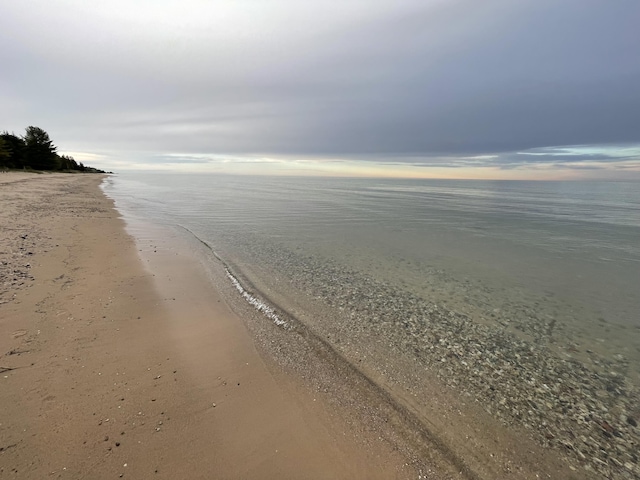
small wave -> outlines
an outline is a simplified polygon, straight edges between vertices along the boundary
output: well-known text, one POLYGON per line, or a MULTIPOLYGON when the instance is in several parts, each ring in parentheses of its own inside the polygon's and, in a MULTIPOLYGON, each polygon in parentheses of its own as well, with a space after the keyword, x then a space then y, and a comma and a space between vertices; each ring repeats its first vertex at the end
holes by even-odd
POLYGON ((257 310, 270 319, 277 325, 284 328, 288 327, 287 323, 279 317, 275 310, 263 301, 250 294, 230 272, 225 266, 226 276, 229 278, 234 286, 245 300, 257 310))
POLYGON ((238 279, 233 275, 225 262, 208 243, 199 237, 190 229, 182 225, 177 225, 188 232, 211 251, 214 256, 221 262, 225 270, 226 275, 243 298, 258 311, 271 320, 278 326, 283 328, 288 329, 289 325, 278 315, 275 309, 262 300, 256 297, 244 288, 238 279))

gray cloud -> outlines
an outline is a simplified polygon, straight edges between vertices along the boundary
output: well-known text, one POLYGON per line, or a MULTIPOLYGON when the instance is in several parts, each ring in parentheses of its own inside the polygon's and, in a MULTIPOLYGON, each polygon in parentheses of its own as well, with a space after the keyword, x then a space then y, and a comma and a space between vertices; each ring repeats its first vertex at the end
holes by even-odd
MULTIPOLYGON (((640 59, 638 55, 640 4, 634 0, 604 2, 597 0, 476 1, 468 0, 433 1, 307 2, 177 2, 171 1, 107 2, 103 5, 69 0, 54 2, 30 1, 4 3, 0 9, 0 61, 4 68, 0 81, 0 128, 19 130, 32 123, 47 129, 58 143, 74 150, 131 152, 145 156, 179 153, 186 162, 191 154, 340 156, 372 161, 392 157, 425 165, 495 165, 508 168, 531 163, 577 163, 575 154, 563 159, 550 155, 519 155, 514 152, 564 145, 640 144, 640 59), (466 157, 495 154, 495 159, 470 160, 466 157)), ((590 156, 579 161, 620 161, 620 156, 590 156)))

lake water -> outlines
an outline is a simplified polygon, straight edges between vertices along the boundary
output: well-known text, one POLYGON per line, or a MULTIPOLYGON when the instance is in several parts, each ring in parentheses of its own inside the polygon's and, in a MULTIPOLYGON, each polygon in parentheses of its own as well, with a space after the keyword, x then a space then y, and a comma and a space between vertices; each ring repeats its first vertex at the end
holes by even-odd
MULTIPOLYGON (((384 377, 397 357, 400 364, 427 370, 451 387, 481 400, 489 413, 504 423, 523 423, 542 445, 560 448, 571 442, 570 459, 605 475, 638 474, 635 447, 639 442, 640 318, 640 184, 620 182, 538 182, 310 178, 128 173, 107 178, 103 187, 125 216, 184 228, 212 247, 236 278, 284 316, 294 317, 327 340, 349 360, 363 362, 384 377)), ((406 388, 417 389, 412 381, 408 375, 406 388)))

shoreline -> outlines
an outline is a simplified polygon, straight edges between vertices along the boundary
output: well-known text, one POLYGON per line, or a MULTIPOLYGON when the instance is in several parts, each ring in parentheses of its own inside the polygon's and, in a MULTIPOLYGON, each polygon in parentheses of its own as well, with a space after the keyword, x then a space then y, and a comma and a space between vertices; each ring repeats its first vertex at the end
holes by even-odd
MULTIPOLYGON (((340 267, 329 261, 305 272, 331 291, 329 304, 337 303, 345 308, 341 314, 322 304, 322 294, 315 303, 309 291, 294 290, 292 295, 282 294, 280 287, 286 277, 286 267, 281 277, 269 260, 284 259, 287 268, 295 254, 285 248, 274 250, 265 263, 252 260, 252 244, 235 251, 240 258, 223 251, 221 259, 210 245, 180 224, 170 227, 181 237, 188 237, 211 276, 211 281, 246 324, 264 358, 275 361, 277 370, 297 379, 309 390, 323 396, 336 412, 350 423, 383 439, 401 451, 420 472, 447 472, 448 478, 499 478, 507 474, 510 478, 600 478, 578 465, 567 464, 558 452, 537 444, 524 422, 505 425, 487 411, 484 399, 452 388, 440 374, 427 369, 412 356, 398 356, 397 335, 383 334, 375 324, 380 312, 394 320, 393 312, 387 312, 386 299, 402 301, 395 291, 369 284, 351 284, 340 267), (357 314, 357 321, 335 326, 336 316, 350 315, 344 301, 345 293, 385 304, 379 312, 366 309, 357 314), (267 313, 273 312, 287 323, 285 330, 255 308, 257 304, 266 306, 267 313), (243 291, 229 279, 228 269, 243 291), (364 311, 370 313, 371 321, 361 316, 364 311)), ((135 224, 135 206, 129 206, 135 224)), ((451 326, 448 318, 439 329, 451 326)), ((304 277, 294 276, 296 285, 304 277)))
MULTIPOLYGON (((342 346, 342 340, 335 344, 340 334, 327 334, 302 313, 305 306, 288 303, 293 299, 280 297, 277 293, 254 279, 267 275, 244 271, 221 260, 208 244, 190 232, 223 265, 259 305, 264 305, 286 323, 286 329, 257 309, 253 302, 243 299, 236 306, 262 350, 290 374, 299 377, 313 390, 324 393, 329 403, 346 418, 353 418, 403 451, 421 471, 431 471, 430 466, 436 465, 445 470, 453 469, 452 478, 486 479, 499 478, 505 475, 511 478, 593 478, 593 472, 577 472, 575 467, 566 464, 556 453, 535 443, 523 426, 513 425, 509 428, 495 421, 482 404, 468 396, 461 397, 437 376, 417 368, 414 358, 398 359, 383 347, 377 351, 378 368, 371 368, 371 361, 362 355, 354 360, 342 346)), ((227 287, 229 297, 238 288, 227 287)), ((367 349, 363 343, 351 347, 367 349)), ((335 298, 341 297, 336 291, 335 298)))
MULTIPOLYGON (((441 309, 380 283, 361 277, 329 261, 315 267, 305 263, 305 275, 295 276, 296 291, 285 298, 267 283, 255 279, 268 278, 268 271, 279 271, 269 264, 265 270, 248 271, 249 279, 276 305, 286 305, 302 317, 307 309, 318 313, 325 323, 314 323, 314 318, 305 315, 301 320, 311 325, 316 335, 325 338, 374 382, 389 392, 399 404, 416 413, 421 429, 432 432, 435 439, 461 456, 475 474, 488 467, 494 474, 503 470, 513 477, 514 473, 506 468, 517 468, 525 479, 537 474, 542 478, 634 478, 636 457, 632 450, 636 424, 631 415, 637 395, 630 391, 615 392, 619 383, 606 383, 609 378, 624 379, 616 370, 616 363, 608 364, 609 375, 594 374, 574 361, 564 361, 550 354, 547 348, 526 343, 511 335, 493 331, 445 308, 441 309), (323 294, 314 297, 312 288, 303 290, 311 284, 325 287, 323 294), (304 303, 292 305, 292 300, 304 299, 304 303), (322 307, 325 301, 338 308, 322 307), (363 307, 358 298, 369 303, 363 307)), ((282 254, 288 264, 298 265, 291 251, 282 254)), ((264 268, 254 262, 250 268, 264 268)))
POLYGON ((98 188, 102 176, 6 174, 0 184, 0 197, 3 203, 2 271, 4 287, 0 297, 0 362, 2 373, 0 436, 0 473, 12 478, 334 478, 417 478, 419 474, 390 443, 375 438, 371 430, 354 428, 332 410, 331 406, 259 355, 242 321, 214 288, 195 253, 157 232, 149 232, 135 244, 110 200, 98 188))

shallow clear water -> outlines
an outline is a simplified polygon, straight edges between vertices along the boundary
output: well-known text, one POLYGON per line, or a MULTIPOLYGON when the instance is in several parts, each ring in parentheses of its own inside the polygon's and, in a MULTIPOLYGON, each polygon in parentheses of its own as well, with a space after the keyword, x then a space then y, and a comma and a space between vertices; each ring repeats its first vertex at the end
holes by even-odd
MULTIPOLYGON (((594 411, 607 411, 608 423, 619 422, 621 431, 637 442, 637 433, 625 419, 640 415, 636 387, 640 382, 640 184, 619 182, 550 182, 342 179, 127 173, 107 178, 104 188, 125 215, 186 228, 213 247, 219 256, 261 291, 264 297, 294 314, 340 348, 347 358, 367 356, 372 368, 383 371, 394 355, 407 357, 438 375, 449 385, 464 386, 502 421, 516 421, 548 433, 540 442, 561 444, 563 432, 585 427, 585 439, 594 435, 579 417, 566 414, 566 400, 549 385, 562 384, 575 394, 574 402, 594 411), (536 380, 545 387, 532 397, 519 397, 514 391, 530 391, 536 380), (512 365, 519 373, 505 380, 504 365, 512 365), (495 361, 481 363, 478 358, 488 352, 495 361), (530 409, 531 402, 547 407, 530 409)), ((586 441, 574 449, 592 457, 604 447, 586 441)), ((628 454, 620 451, 619 458, 626 461, 628 454)))
POLYGON ((640 326, 640 297, 637 286, 640 280, 640 187, 637 183, 472 181, 286 178, 207 175, 123 174, 109 179, 105 189, 118 200, 118 205, 132 214, 167 223, 181 223, 222 251, 242 255, 234 246, 251 241, 280 243, 311 255, 324 255, 376 276, 400 279, 405 273, 417 290, 421 287, 420 266, 432 267, 451 275, 453 282, 464 278, 509 290, 519 288, 522 295, 559 297, 568 309, 577 308, 581 314, 625 326, 640 326))
POLYGON ((442 302, 458 310, 483 318, 516 302, 520 307, 533 306, 543 314, 555 317, 588 343, 608 341, 616 354, 624 350, 629 356, 640 343, 628 342, 629 328, 640 327, 640 186, 636 183, 407 180, 288 178, 144 173, 110 177, 105 187, 127 213, 169 224, 183 225, 211 244, 221 254, 241 267, 260 261, 260 247, 284 247, 303 255, 325 258, 409 290, 435 302, 442 302))

